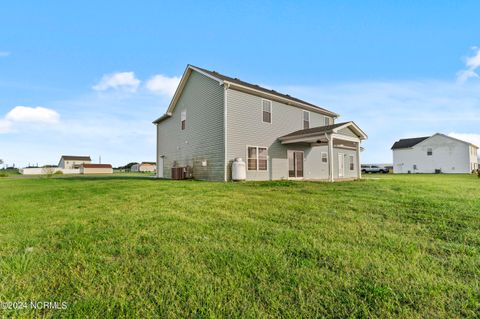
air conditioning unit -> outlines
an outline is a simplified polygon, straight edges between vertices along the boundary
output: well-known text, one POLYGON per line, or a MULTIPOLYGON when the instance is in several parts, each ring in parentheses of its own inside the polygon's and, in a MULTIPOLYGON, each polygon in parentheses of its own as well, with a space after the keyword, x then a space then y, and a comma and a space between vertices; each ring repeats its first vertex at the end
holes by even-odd
POLYGON ((185 167, 172 167, 171 172, 171 178, 174 180, 181 180, 186 178, 185 169, 185 167))

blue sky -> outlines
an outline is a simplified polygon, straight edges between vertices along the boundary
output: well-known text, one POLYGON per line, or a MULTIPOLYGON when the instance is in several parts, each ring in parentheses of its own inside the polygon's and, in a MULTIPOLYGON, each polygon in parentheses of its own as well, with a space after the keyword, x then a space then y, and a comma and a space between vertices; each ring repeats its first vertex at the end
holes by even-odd
POLYGON ((4 3, 0 12, 0 158, 21 167, 30 163, 55 164, 61 154, 91 155, 95 160, 101 155, 102 161, 118 165, 133 161, 155 160, 155 128, 150 122, 164 112, 176 82, 188 63, 215 70, 248 81, 265 85, 320 105, 341 114, 340 120, 355 120, 369 135, 363 155, 363 162, 391 162, 390 146, 397 138, 441 132, 480 143, 480 50, 479 1, 362 1, 320 2, 312 1, 218 2, 200 2, 163 3, 159 1, 84 1, 75 3, 64 1, 13 1, 4 3))

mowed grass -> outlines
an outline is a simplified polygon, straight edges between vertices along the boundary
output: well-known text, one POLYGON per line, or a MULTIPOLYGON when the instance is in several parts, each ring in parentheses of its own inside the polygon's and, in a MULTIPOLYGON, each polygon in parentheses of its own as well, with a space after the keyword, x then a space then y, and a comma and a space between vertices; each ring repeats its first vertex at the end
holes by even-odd
POLYGON ((15 177, 0 178, 0 301, 64 301, 69 304, 66 310, 0 310, 0 315, 25 317, 128 318, 171 317, 208 318, 391 317, 431 318, 478 317, 480 310, 480 179, 470 175, 368 175, 365 180, 345 183, 276 182, 219 183, 194 181, 170 181, 128 176, 27 178, 15 177))

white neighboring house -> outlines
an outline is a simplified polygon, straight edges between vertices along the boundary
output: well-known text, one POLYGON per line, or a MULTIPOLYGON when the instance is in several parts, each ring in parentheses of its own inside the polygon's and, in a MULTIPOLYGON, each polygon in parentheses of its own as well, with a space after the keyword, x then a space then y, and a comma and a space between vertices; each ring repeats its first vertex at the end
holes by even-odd
POLYGON ((156 172, 156 163, 154 162, 143 162, 139 163, 132 165, 131 170, 131 172, 156 172))
POLYGON ((401 139, 392 145, 394 173, 470 173, 479 167, 477 154, 478 146, 440 133, 437 133, 431 136, 405 139, 401 139))
POLYGON ((79 169, 82 164, 90 164, 92 161, 90 157, 91 156, 78 156, 62 155, 58 165, 59 168, 66 169, 79 169))

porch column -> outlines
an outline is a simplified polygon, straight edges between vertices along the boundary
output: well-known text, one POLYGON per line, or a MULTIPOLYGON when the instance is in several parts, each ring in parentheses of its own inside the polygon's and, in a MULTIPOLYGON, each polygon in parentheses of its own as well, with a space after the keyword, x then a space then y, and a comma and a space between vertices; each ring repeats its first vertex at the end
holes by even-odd
POLYGON ((333 138, 331 135, 330 138, 328 140, 328 154, 329 172, 329 179, 332 183, 334 180, 334 176, 333 153, 333 138))
POLYGON ((357 166, 357 176, 359 180, 362 177, 361 174, 360 154, 360 142, 357 142, 356 145, 356 158, 357 166))

